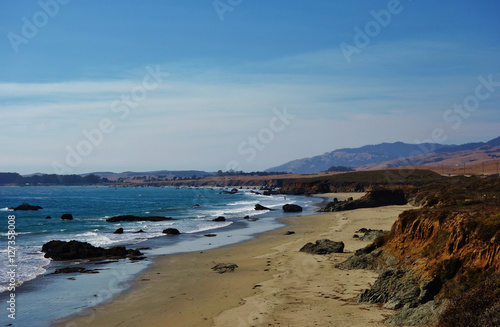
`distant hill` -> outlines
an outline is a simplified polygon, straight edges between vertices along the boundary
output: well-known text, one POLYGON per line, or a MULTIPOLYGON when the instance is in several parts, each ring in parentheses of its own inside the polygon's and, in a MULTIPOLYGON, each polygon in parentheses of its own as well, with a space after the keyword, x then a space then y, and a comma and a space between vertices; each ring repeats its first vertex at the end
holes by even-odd
POLYGON ((358 148, 346 148, 332 151, 318 156, 291 161, 279 166, 270 168, 266 171, 283 171, 293 173, 311 173, 325 171, 333 166, 348 166, 352 167, 365 165, 387 161, 403 157, 407 157, 413 154, 422 152, 427 153, 449 146, 440 144, 427 143, 417 144, 411 144, 399 142, 393 143, 383 143, 375 145, 368 145, 358 148))
POLYGON ((268 171, 284 171, 292 173, 311 173, 324 171, 333 166, 348 166, 356 168, 358 170, 391 168, 409 165, 423 165, 427 164, 438 165, 442 164, 447 165, 463 164, 465 162, 482 162, 499 158, 500 141, 500 137, 487 142, 483 142, 469 143, 461 145, 445 145, 433 143, 410 144, 401 142, 389 143, 383 143, 375 145, 369 145, 358 148, 348 148, 336 150, 318 156, 291 161, 282 165, 268 169, 268 171))

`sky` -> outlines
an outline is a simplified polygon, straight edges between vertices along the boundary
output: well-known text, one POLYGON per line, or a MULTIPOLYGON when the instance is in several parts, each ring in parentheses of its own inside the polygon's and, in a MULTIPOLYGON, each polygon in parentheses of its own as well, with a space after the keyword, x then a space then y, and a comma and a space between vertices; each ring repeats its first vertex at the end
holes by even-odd
POLYGON ((101 171, 204 170, 263 170, 296 159, 318 155, 337 149, 389 142, 462 144, 493 139, 500 135, 500 2, 492 0, 476 1, 454 0, 355 0, 346 1, 157 0, 85 0, 5 0, 0 3, 0 172, 78 174, 101 171))

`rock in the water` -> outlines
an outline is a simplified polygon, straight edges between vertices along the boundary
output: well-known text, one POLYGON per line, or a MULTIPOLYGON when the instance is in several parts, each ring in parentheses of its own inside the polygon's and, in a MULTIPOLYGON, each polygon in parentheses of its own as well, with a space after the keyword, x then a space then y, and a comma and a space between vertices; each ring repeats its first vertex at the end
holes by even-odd
POLYGON ((303 211, 303 208, 301 206, 294 204, 285 204, 283 207, 283 211, 286 212, 292 213, 301 212, 303 211))
POLYGON ((220 263, 215 266, 211 269, 218 273, 222 274, 223 273, 230 272, 234 272, 235 268, 239 267, 235 264, 229 263, 220 263))
POLYGON ((66 213, 62 215, 61 218, 63 220, 73 220, 73 218, 72 214, 68 213, 66 213))
POLYGON ((139 231, 133 233, 145 233, 141 228, 139 231))
POLYGON ((259 204, 256 204, 254 209, 257 210, 272 210, 268 208, 259 204))
POLYGON ((40 206, 35 206, 25 203, 22 204, 14 208, 8 208, 15 211, 36 211, 42 209, 42 207, 40 206))
POLYGON ((73 241, 66 242, 64 241, 55 241, 55 240, 44 244, 42 247, 42 252, 45 252, 45 257, 54 259, 55 260, 69 260, 82 259, 106 257, 121 257, 142 255, 141 251, 133 250, 128 250, 122 246, 106 249, 99 247, 95 247, 90 244, 85 242, 73 241))
POLYGON ((214 234, 206 234, 203 236, 208 237, 215 237, 218 235, 214 234))
POLYGON ((344 242, 335 242, 328 239, 323 239, 321 240, 317 240, 315 244, 312 243, 308 243, 301 248, 299 252, 303 252, 313 254, 323 254, 338 253, 342 253, 344 249, 344 242))
POLYGON ((114 234, 123 234, 124 230, 123 228, 117 228, 119 229, 115 230, 114 234))
POLYGON ((116 216, 106 219, 107 222, 127 222, 148 221, 154 221, 152 222, 162 221, 175 220, 175 219, 171 217, 155 216, 145 216, 145 217, 130 215, 118 215, 120 216, 116 216))
POLYGON ((213 221, 218 222, 222 222, 226 221, 225 217, 221 216, 218 217, 212 220, 213 221))
POLYGON ((45 219, 51 219, 51 216, 47 216, 45 219))
POLYGON ((170 228, 163 230, 163 233, 169 235, 179 235, 181 234, 178 229, 173 228, 170 228))

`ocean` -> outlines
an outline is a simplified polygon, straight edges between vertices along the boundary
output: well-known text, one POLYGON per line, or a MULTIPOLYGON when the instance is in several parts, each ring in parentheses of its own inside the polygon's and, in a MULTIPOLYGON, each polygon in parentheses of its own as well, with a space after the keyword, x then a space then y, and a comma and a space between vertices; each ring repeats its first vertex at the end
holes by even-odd
POLYGON ((283 226, 277 219, 292 214, 286 214, 280 209, 284 204, 293 203, 305 208, 301 215, 313 214, 322 198, 276 195, 267 196, 256 194, 256 190, 242 189, 233 194, 226 194, 220 188, 130 187, 0 187, 0 244, 0 299, 3 307, 0 312, 0 324, 16 326, 36 326, 50 326, 54 320, 71 315, 108 300, 130 286, 130 280, 150 265, 157 255, 204 250, 243 241, 263 232, 283 226), (92 261, 87 260, 66 262, 48 260, 41 251, 42 245, 52 240, 87 242, 95 246, 108 247, 120 245, 135 249, 140 247, 147 259, 133 262, 129 259, 92 261), (109 223, 105 219, 117 215, 156 216, 171 217, 177 219, 161 222, 129 222, 109 223), (98 273, 86 274, 78 273, 54 274, 55 269, 64 267, 81 267, 93 270, 98 273), (13 211, 9 209, 24 203, 41 206, 39 211, 13 211), (182 234, 177 236, 167 236, 161 232, 167 228, 177 228, 182 234), (255 211, 254 206, 258 203, 273 210, 255 211), (66 213, 72 214, 74 220, 62 220, 61 216, 66 213), (216 222, 211 220, 223 215, 227 221, 216 222), (119 228, 125 229, 123 234, 112 233, 119 228), (214 237, 204 237, 208 233, 218 235, 214 237), (141 230, 145 233, 134 233, 141 230))

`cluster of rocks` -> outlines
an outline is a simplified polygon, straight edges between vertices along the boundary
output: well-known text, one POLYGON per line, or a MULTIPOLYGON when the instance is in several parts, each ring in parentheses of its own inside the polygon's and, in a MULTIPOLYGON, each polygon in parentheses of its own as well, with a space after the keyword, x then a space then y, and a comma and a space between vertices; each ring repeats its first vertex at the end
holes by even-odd
POLYGON ((134 258, 141 256, 141 252, 137 250, 127 249, 122 246, 113 247, 108 249, 100 247, 96 247, 88 243, 73 240, 68 242, 64 241, 53 240, 43 245, 42 250, 45 254, 45 258, 51 258, 55 260, 73 260, 82 259, 105 258, 113 257, 114 258, 123 258, 127 257, 134 258))
MULTIPOLYGON (((293 213, 302 212, 303 210, 304 209, 300 206, 295 204, 285 204, 282 208, 283 211, 289 213, 293 213)), ((260 204, 256 204, 254 209, 257 210, 267 210, 271 211, 275 209, 273 209, 263 206, 260 204)))
POLYGON ((430 324, 435 323, 442 312, 441 304, 434 300, 434 296, 439 292, 442 286, 439 279, 429 280, 421 276, 410 270, 398 267, 400 261, 384 252, 373 243, 363 248, 357 250, 355 254, 342 263, 336 265, 337 268, 346 269, 365 269, 378 271, 380 274, 373 286, 359 295, 358 302, 363 302, 375 304, 383 304, 384 307, 390 309, 401 309, 386 321, 386 324, 398 326, 408 325, 412 326, 430 324))
POLYGON ((382 230, 375 230, 363 228, 359 229, 361 230, 356 231, 353 237, 367 242, 372 242, 377 238, 387 233, 388 233, 388 231, 382 230), (357 235, 359 234, 364 234, 361 236, 357 235))

